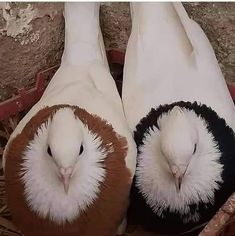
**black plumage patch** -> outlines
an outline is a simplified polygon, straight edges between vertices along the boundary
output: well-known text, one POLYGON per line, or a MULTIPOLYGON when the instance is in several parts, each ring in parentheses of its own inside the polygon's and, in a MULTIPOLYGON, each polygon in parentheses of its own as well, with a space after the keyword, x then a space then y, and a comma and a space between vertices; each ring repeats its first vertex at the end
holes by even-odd
MULTIPOLYGON (((136 127, 134 135, 138 150, 138 155, 140 152, 140 148, 144 143, 144 139, 149 130, 156 126, 159 129, 157 122, 159 117, 163 114, 168 112, 173 109, 174 106, 178 106, 186 109, 190 111, 194 111, 197 116, 199 116, 206 121, 208 131, 213 135, 214 139, 218 144, 218 148, 221 154, 220 161, 223 166, 222 176, 223 182, 220 186, 219 190, 215 191, 215 197, 213 205, 201 203, 189 205, 190 210, 190 214, 194 214, 195 211, 199 212, 200 216, 200 221, 193 223, 185 223, 178 213, 171 213, 168 209, 163 212, 164 217, 162 218, 158 217, 152 210, 148 204, 146 204, 145 200, 139 190, 135 185, 136 178, 134 178, 131 194, 130 217, 139 223, 145 225, 148 229, 153 231, 173 234, 175 235, 189 230, 208 221, 216 212, 220 207, 235 190, 235 136, 233 131, 226 123, 224 119, 219 117, 215 111, 205 105, 200 105, 195 102, 194 103, 188 102, 180 101, 170 104, 160 106, 156 109, 151 109, 147 116, 142 119, 136 127)), ((195 232, 189 235, 198 235, 195 232)), ((138 157, 137 159, 137 167, 138 165, 138 157)), ((188 218, 185 214, 184 218, 188 218)))

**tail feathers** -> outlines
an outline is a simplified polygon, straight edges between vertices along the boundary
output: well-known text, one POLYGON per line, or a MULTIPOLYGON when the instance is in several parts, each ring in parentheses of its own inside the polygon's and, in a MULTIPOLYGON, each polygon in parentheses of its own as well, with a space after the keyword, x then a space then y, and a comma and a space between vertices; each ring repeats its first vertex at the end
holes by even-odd
POLYGON ((175 11, 179 18, 179 20, 182 26, 184 32, 186 36, 187 43, 186 44, 188 48, 188 51, 191 57, 193 57, 195 52, 194 41, 193 36, 192 38, 191 25, 192 25, 190 21, 192 21, 191 20, 188 15, 182 4, 183 3, 177 2, 176 3, 172 3, 174 6, 175 11))
POLYGON ((99 44, 101 56, 102 59, 101 59, 104 64, 104 65, 108 71, 110 71, 107 58, 105 47, 103 39, 103 36, 100 29, 99 36, 99 44))
POLYGON ((171 4, 175 5, 174 6, 175 10, 177 13, 181 22, 185 32, 191 45, 192 51, 192 56, 194 57, 195 61, 200 59, 201 60, 209 58, 215 57, 214 51, 206 35, 202 29, 194 20, 190 19, 184 7, 183 7, 182 3, 178 2, 176 2, 171 4))
POLYGON ((199 63, 203 63, 215 57, 214 52, 205 34, 199 25, 189 17, 181 2, 171 3, 159 3, 131 3, 131 11, 133 23, 132 32, 134 38, 138 37, 139 45, 146 50, 155 54, 157 53, 161 58, 168 58, 173 55, 180 61, 181 61, 196 68, 199 63))
POLYGON ((101 62, 107 65, 106 57, 103 44, 103 40, 99 24, 99 3, 84 3, 65 3, 65 10, 64 14, 65 18, 65 46, 64 53, 62 58, 62 62, 74 65, 86 65, 94 61, 101 62))
MULTIPOLYGON (((134 36, 139 38, 140 46, 151 52, 155 54, 157 53, 161 58, 168 58, 173 55, 177 56, 183 60, 188 61, 189 57, 191 57, 194 51, 194 47, 190 37, 188 35, 188 31, 184 28, 184 24, 181 21, 181 17, 175 8, 173 3, 132 3, 131 9, 133 22, 132 32, 134 36)), ((188 21, 187 17, 184 21, 188 21)))

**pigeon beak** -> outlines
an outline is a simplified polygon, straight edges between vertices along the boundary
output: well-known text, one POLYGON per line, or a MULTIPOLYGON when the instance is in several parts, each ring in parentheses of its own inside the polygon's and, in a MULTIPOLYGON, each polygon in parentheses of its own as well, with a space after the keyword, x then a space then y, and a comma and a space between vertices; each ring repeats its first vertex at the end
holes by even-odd
POLYGON ((67 167, 69 168, 60 168, 60 174, 64 187, 65 193, 68 194, 69 186, 70 179, 73 171, 73 168, 71 167, 67 167))
POLYGON ((174 165, 171 168, 172 174, 174 178, 176 190, 178 192, 180 191, 183 178, 187 169, 187 167, 183 168, 181 167, 180 169, 178 166, 174 165))
POLYGON ((182 179, 183 177, 182 176, 176 177, 178 176, 174 176, 175 182, 176 191, 179 192, 181 187, 182 179))

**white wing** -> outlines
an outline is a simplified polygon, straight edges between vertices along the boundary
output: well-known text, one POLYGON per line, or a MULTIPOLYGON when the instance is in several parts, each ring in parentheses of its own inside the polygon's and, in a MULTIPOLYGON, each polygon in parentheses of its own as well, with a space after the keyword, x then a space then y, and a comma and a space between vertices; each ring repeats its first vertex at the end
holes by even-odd
POLYGON ((182 100, 187 101, 197 101, 212 107, 221 117, 225 118, 228 124, 235 130, 235 109, 224 79, 220 69, 213 50, 206 36, 198 24, 189 18, 181 3, 132 3, 132 32, 128 44, 126 55, 124 73, 123 92, 122 96, 125 113, 130 127, 133 130, 142 117, 146 116, 152 107, 155 108, 159 105, 182 100))

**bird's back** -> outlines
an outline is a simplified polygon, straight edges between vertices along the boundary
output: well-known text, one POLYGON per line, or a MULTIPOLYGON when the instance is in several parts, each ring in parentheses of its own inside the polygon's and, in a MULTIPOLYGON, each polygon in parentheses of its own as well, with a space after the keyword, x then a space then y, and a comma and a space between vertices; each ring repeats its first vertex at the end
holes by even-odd
POLYGON ((201 28, 192 20, 188 16, 181 3, 132 3, 132 32, 128 44, 125 62, 123 93, 123 102, 128 121, 133 130, 135 126, 149 111, 152 107, 156 107, 161 104, 171 103, 175 101, 197 101, 212 107, 220 116, 225 118, 230 125, 235 129, 234 107, 225 82, 212 48, 207 38, 201 28))
POLYGON ((93 105, 96 101, 95 99, 101 99, 101 103, 106 100, 110 100, 120 113, 122 108, 120 98, 114 82, 110 74, 104 46, 103 39, 99 24, 99 4, 89 3, 71 3, 69 4, 65 4, 65 46, 61 66, 53 78, 46 90, 42 98, 42 103, 48 103, 52 105, 59 103, 65 102, 71 105, 78 105, 94 112, 93 105))
MULTIPOLYGON (((65 3, 65 10, 64 14, 65 18, 65 45, 60 68, 58 70, 53 77, 46 89, 40 100, 29 112, 20 123, 13 134, 19 133, 28 121, 41 109, 46 106, 51 106, 59 104, 66 104, 79 106, 86 109, 89 112, 102 116, 103 107, 113 106, 115 111, 118 113, 118 116, 122 116, 122 106, 120 98, 114 82, 110 74, 106 57, 101 30, 99 24, 99 4, 89 3, 65 3)), ((108 118, 111 116, 104 114, 104 118, 108 118)))

